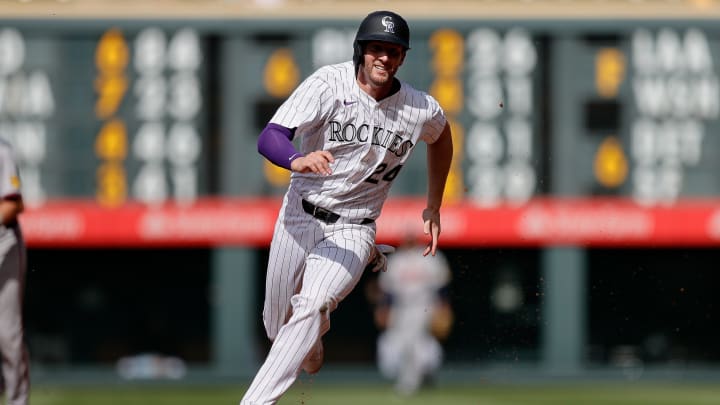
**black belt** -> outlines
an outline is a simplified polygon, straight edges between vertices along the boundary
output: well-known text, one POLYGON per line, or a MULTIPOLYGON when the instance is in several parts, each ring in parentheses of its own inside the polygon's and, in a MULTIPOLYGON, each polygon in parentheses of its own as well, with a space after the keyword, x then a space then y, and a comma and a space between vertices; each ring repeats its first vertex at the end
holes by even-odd
MULTIPOLYGON (((322 221, 329 224, 334 224, 340 219, 340 215, 326 209, 317 206, 302 198, 302 207, 305 212, 322 221)), ((360 224, 369 224, 375 221, 369 218, 365 218, 360 220, 360 224)))

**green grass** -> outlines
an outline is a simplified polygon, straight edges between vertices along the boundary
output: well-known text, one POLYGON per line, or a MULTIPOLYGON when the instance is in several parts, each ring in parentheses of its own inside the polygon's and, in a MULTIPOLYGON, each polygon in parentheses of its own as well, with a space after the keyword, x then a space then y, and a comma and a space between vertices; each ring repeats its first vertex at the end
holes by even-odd
MULTIPOLYGON (((306 405, 462 405, 583 404, 623 405, 656 404, 663 405, 720 404, 720 384, 623 383, 519 385, 444 386, 425 390, 410 398, 399 398, 389 386, 371 385, 359 385, 321 384, 311 380, 301 380, 280 400, 279 405, 301 404, 306 405)), ((32 405, 201 405, 238 404, 245 387, 209 386, 196 386, 184 387, 180 385, 156 386, 145 385, 108 387, 64 387, 54 386, 34 387, 31 400, 32 405)))

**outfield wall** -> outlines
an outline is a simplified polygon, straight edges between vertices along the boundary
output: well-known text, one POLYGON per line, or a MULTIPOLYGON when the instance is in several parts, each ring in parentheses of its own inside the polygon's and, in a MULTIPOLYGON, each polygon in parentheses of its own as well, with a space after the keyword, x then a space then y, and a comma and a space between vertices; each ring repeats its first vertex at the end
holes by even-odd
MULTIPOLYGON (((639 364, 676 373, 691 368, 714 369, 720 359, 714 327, 717 250, 720 239, 718 127, 720 42, 716 2, 536 2, 486 1, 406 2, 391 3, 413 26, 412 48, 400 75, 439 99, 453 126, 456 149, 447 195, 443 246, 454 268, 451 296, 457 318, 445 348, 451 369, 486 369, 498 364, 546 375, 575 376, 594 370, 631 370, 639 364)), ((288 181, 287 173, 264 162, 254 150, 257 135, 277 106, 316 66, 349 59, 356 21, 378 5, 371 1, 289 1, 273 7, 230 1, 161 1, 157 2, 31 1, 0 3, 0 132, 19 149, 27 210, 22 219, 30 249, 26 316, 35 369, 52 375, 87 367, 112 369, 120 358, 150 352, 167 352, 213 374, 248 376, 268 349, 260 323, 264 268, 275 211, 288 181)), ((364 291, 368 277, 338 313, 327 346, 330 366, 373 367, 376 332, 364 291)), ((387 209, 378 221, 380 242, 397 244, 418 221, 425 187, 423 150, 419 150, 397 179, 387 209)))

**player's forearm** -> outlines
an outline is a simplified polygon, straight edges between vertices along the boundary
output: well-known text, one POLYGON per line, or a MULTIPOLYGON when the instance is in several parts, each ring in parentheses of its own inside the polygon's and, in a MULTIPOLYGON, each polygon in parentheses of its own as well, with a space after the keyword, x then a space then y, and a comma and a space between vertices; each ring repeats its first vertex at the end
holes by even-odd
POLYGON ((280 125, 269 123, 261 133, 258 140, 258 152, 275 165, 291 170, 291 164, 293 160, 304 155, 297 151, 291 141, 294 136, 293 130, 284 127, 280 125))
POLYGON ((427 153, 428 167, 428 185, 427 208, 438 210, 442 203, 443 195, 447 178, 451 165, 453 154, 453 146, 451 132, 448 123, 438 140, 432 144, 428 145, 427 153))

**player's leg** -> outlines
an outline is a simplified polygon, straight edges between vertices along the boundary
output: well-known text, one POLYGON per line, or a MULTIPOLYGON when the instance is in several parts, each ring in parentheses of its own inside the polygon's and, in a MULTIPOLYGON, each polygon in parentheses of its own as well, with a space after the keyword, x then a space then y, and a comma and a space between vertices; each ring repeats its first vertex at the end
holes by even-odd
POLYGON ((276 226, 273 241, 270 248, 266 277, 266 283, 263 313, 263 320, 267 335, 270 340, 274 340, 279 330, 291 315, 291 298, 299 291, 302 281, 302 274, 305 263, 306 249, 289 231, 288 226, 294 226, 287 223, 285 218, 281 218, 276 226))
POLYGON ((430 376, 437 372, 442 363, 443 357, 443 351, 442 347, 435 337, 429 334, 424 336, 417 352, 420 359, 419 361, 423 376, 430 376))
POLYGON ((404 338, 404 343, 401 351, 402 361, 395 387, 398 393, 404 395, 413 395, 420 387, 423 376, 423 353, 420 352, 423 348, 422 343, 415 334, 410 334, 404 338))
POLYGON ((398 335, 395 331, 387 330, 379 335, 377 342, 377 357, 378 367, 382 375, 389 379, 396 379, 401 367, 402 343, 398 338, 398 335))
POLYGON ((2 371, 4 382, 7 405, 24 405, 28 404, 29 388, 29 357, 24 341, 22 314, 22 305, 24 285, 23 248, 15 244, 0 259, 0 349, 2 349, 2 371))
POLYGON ((296 379, 300 372, 302 362, 311 351, 317 341, 329 328, 329 315, 343 298, 352 290, 360 279, 373 246, 374 230, 369 227, 357 225, 348 225, 356 232, 342 231, 340 225, 327 226, 326 238, 310 254, 306 262, 301 292, 292 297, 292 315, 286 324, 281 328, 265 361, 240 404, 274 404, 296 379))
POLYGON ((295 312, 300 308, 304 308, 311 313, 315 313, 316 308, 327 308, 327 311, 321 311, 319 336, 324 335, 330 329, 330 321, 329 314, 336 309, 338 305, 356 286, 362 275, 374 246, 374 228, 357 225, 345 225, 354 229, 350 230, 335 226, 333 230, 326 233, 326 237, 311 253, 308 257, 301 290, 293 307, 295 312))
MULTIPOLYGON (((340 286, 343 282, 339 283, 338 286, 326 285, 317 282, 317 273, 314 269, 323 267, 311 265, 312 270, 305 273, 303 285, 310 286, 305 290, 301 290, 299 296, 312 297, 322 296, 322 291, 332 291, 320 308, 321 322, 317 339, 306 357, 301 364, 303 370, 311 374, 317 373, 321 367, 324 360, 322 336, 330 329, 330 319, 329 315, 337 306, 354 288, 364 271, 368 270, 369 264, 362 270, 353 274, 358 274, 348 286, 340 286)), ((324 260, 337 254, 336 249, 345 243, 347 235, 342 232, 336 234, 342 242, 335 241, 331 236, 316 250, 317 255, 309 257, 308 261, 319 260, 324 260), (326 253, 319 253, 324 249, 326 253)), ((372 245, 367 259, 360 261, 365 263, 371 261, 377 247, 372 245)), ((342 254, 346 254, 348 250, 345 248, 342 254)), ((364 251, 360 256, 365 256, 364 251)), ((323 279, 327 275, 321 275, 323 279)), ((312 303, 308 307, 313 308, 312 303)), ((378 254, 384 258, 383 254, 378 254)))

